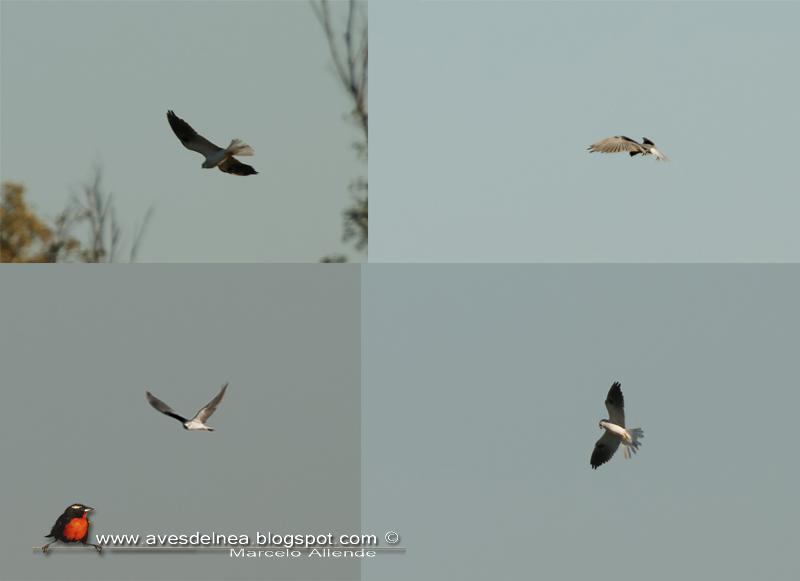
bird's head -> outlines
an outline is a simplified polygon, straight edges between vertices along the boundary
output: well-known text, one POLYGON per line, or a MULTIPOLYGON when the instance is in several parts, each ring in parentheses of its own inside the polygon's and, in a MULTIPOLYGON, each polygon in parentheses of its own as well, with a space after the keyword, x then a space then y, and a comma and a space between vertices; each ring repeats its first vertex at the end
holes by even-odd
POLYGON ((600 429, 604 429, 604 423, 608 422, 610 420, 606 419, 603 419, 602 421, 601 419, 598 425, 599 425, 600 429))
POLYGON ((80 518, 87 514, 94 509, 91 507, 77 503, 68 507, 66 511, 72 518, 76 517, 80 518))

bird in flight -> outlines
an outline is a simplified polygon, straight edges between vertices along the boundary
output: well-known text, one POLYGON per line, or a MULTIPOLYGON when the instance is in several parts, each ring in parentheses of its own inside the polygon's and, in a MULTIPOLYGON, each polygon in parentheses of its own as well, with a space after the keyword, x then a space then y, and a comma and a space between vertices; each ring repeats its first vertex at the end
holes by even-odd
POLYGON ((609 415, 609 419, 600 420, 599 426, 606 431, 596 443, 590 461, 592 468, 595 469, 610 460, 621 443, 624 448, 624 455, 626 459, 637 452, 644 434, 642 428, 625 428, 624 401, 620 382, 614 382, 609 391, 605 403, 609 415))
POLYGON ((174 133, 186 148, 202 154, 206 158, 202 165, 203 169, 217 167, 223 172, 245 176, 259 173, 252 166, 242 163, 233 157, 235 155, 250 156, 254 154, 254 149, 250 146, 238 139, 233 139, 228 147, 224 149, 219 147, 200 135, 186 122, 170 110, 167 114, 168 121, 174 133))
POLYGON ((221 389, 219 393, 205 406, 198 411, 192 419, 187 419, 175 412, 171 407, 148 391, 146 391, 146 397, 151 406, 160 412, 173 418, 180 421, 186 430, 197 431, 214 431, 214 428, 209 426, 205 423, 214 412, 224 396, 229 383, 226 383, 221 389))
POLYGON ((639 143, 625 136, 614 136, 602 140, 593 144, 587 148, 590 152, 613 153, 620 152, 628 152, 631 157, 640 154, 644 156, 649 155, 653 155, 657 160, 664 161, 668 161, 668 159, 661 151, 656 148, 654 143, 647 138, 643 138, 643 143, 639 143))

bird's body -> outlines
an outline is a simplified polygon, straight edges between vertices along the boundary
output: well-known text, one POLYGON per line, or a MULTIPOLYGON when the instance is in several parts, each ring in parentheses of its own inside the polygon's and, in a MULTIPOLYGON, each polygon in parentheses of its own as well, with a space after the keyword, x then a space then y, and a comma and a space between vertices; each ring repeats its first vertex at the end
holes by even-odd
POLYGON ((216 430, 205 423, 215 410, 224 396, 229 383, 225 383, 218 394, 205 406, 198 411, 193 418, 188 419, 176 413, 171 407, 148 391, 146 391, 146 396, 147 400, 154 409, 181 422, 185 430, 192 431, 212 431, 216 430))
POLYGON ((638 451, 644 434, 641 428, 625 428, 624 401, 620 382, 614 382, 611 387, 605 402, 606 407, 609 413, 609 419, 600 420, 599 427, 605 431, 596 443, 590 461, 591 467, 595 469, 612 458, 618 447, 622 444, 625 458, 629 458, 638 451))
POLYGON ((216 151, 209 152, 206 156, 205 160, 200 166, 204 168, 209 169, 219 166, 217 165, 224 161, 228 154, 227 151, 220 148, 216 151))
POLYGON ((602 140, 593 144, 587 148, 590 152, 611 153, 624 152, 628 152, 631 157, 640 154, 644 156, 649 155, 653 155, 658 161, 667 161, 667 157, 658 149, 652 141, 645 137, 641 144, 632 139, 625 136, 614 136, 602 140))
POLYGON ((604 420, 600 420, 599 426, 615 434, 625 441, 630 443, 630 436, 625 428, 604 420))
POLYGON ((206 158, 200 167, 207 168, 218 168, 223 172, 246 176, 258 173, 253 167, 238 161, 233 156, 237 155, 248 156, 255 154, 253 148, 238 139, 233 139, 228 147, 224 149, 217 146, 198 134, 190 125, 170 110, 167 114, 167 118, 172 130, 186 148, 199 153, 206 158))
POLYGON ((64 512, 57 520, 46 537, 55 539, 41 548, 44 553, 48 552, 50 545, 57 541, 68 543, 74 543, 79 542, 85 545, 93 546, 100 553, 103 548, 99 545, 88 543, 89 529, 90 523, 88 519, 88 513, 94 509, 84 505, 76 503, 68 507, 64 512))
POLYGON ((187 430, 214 431, 215 428, 208 426, 202 422, 193 419, 188 421, 184 422, 183 427, 187 430))

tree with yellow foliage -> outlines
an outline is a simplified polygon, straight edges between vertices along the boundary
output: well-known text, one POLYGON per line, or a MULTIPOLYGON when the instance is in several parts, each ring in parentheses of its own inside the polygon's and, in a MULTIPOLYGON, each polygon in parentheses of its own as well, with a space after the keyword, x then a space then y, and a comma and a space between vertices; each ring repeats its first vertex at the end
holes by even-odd
POLYGON ((0 206, 0 262, 31 263, 40 263, 65 261, 77 257, 80 247, 79 242, 65 232, 63 223, 57 223, 51 226, 47 225, 33 212, 24 199, 25 189, 22 184, 7 182, 3 184, 0 206))
MULTIPOLYGON (((111 194, 104 194, 101 187, 101 170, 96 168, 92 181, 83 186, 83 197, 73 196, 66 208, 49 224, 36 215, 25 200, 25 187, 20 183, 4 182, 0 204, 0 262, 33 263, 82 262, 96 263, 117 261, 121 237, 121 229, 116 218, 111 194), (73 232, 81 225, 89 225, 88 243, 82 244, 73 232)), ((152 206, 148 211, 132 243, 129 258, 132 263, 135 259, 147 224, 152 215, 152 206)))

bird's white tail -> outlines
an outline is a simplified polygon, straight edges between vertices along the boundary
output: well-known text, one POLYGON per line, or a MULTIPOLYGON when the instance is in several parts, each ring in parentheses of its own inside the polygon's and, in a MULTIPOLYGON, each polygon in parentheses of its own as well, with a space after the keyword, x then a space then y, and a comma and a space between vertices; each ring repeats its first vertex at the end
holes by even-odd
POLYGON ((248 156, 254 155, 254 151, 252 147, 238 139, 233 139, 227 149, 227 150, 231 155, 248 156))
POLYGON ((626 430, 630 438, 629 442, 624 438, 621 440, 624 447, 624 457, 627 459, 637 452, 641 444, 640 440, 644 435, 643 429, 639 428, 630 428, 626 430))

